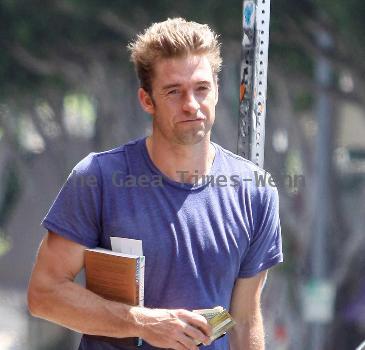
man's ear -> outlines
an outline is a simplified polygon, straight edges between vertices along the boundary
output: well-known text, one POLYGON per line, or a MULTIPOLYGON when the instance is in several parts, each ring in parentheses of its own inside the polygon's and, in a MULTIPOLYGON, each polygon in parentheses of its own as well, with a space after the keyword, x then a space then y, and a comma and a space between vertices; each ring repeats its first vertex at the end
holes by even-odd
POLYGON ((154 115, 155 111, 155 107, 154 102, 152 98, 148 92, 142 88, 139 88, 138 91, 138 95, 139 101, 144 111, 148 113, 149 114, 154 115))

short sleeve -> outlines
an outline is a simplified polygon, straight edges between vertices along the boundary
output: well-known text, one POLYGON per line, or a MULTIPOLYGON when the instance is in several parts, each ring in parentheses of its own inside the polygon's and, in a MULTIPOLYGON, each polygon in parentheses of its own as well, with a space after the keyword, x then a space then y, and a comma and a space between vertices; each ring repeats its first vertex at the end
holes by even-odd
POLYGON ((281 234, 281 230, 279 214, 279 199, 276 187, 267 185, 258 189, 258 201, 256 217, 256 221, 254 224, 254 231, 250 240, 248 249, 244 255, 241 263, 238 277, 251 277, 262 271, 267 269, 283 261, 281 234))
POLYGON ((101 229, 101 179, 100 168, 97 159, 92 152, 78 163, 71 172, 41 224, 46 229, 87 247, 92 248, 98 246, 101 229))

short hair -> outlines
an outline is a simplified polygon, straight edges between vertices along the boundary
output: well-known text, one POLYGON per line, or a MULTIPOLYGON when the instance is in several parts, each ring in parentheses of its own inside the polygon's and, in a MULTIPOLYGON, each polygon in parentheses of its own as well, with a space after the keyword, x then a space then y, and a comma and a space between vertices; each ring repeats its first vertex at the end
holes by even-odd
POLYGON ((221 68, 222 60, 220 50, 221 45, 218 40, 218 36, 208 25, 190 21, 180 18, 169 18, 164 22, 154 23, 142 33, 138 35, 136 39, 127 46, 131 54, 131 60, 134 64, 141 87, 151 94, 152 92, 152 80, 154 72, 153 69, 156 62, 161 59, 183 57, 191 54, 202 55, 206 55, 211 66, 213 75, 216 79, 221 68))

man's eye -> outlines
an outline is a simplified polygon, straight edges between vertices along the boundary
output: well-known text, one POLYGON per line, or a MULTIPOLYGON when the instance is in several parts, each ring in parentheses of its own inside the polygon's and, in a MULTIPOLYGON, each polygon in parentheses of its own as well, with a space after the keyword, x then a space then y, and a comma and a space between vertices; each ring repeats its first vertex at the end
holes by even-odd
POLYGON ((168 91, 168 95, 173 95, 178 94, 179 91, 176 89, 168 91))
POLYGON ((209 90, 209 87, 205 86, 200 86, 200 88, 199 86, 197 90, 200 91, 204 91, 209 90))

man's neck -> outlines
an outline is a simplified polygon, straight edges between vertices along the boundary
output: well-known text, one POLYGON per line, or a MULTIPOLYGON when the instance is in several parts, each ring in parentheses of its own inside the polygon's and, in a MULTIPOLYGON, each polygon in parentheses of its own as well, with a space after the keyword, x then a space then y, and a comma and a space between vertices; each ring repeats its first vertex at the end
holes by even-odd
POLYGON ((164 174, 172 180, 183 183, 196 183, 198 178, 199 178, 203 175, 209 175, 215 155, 215 148, 210 142, 210 138, 208 137, 197 144, 193 145, 186 145, 172 144, 162 139, 158 139, 152 135, 146 139, 146 146, 150 157, 156 167, 164 174))

